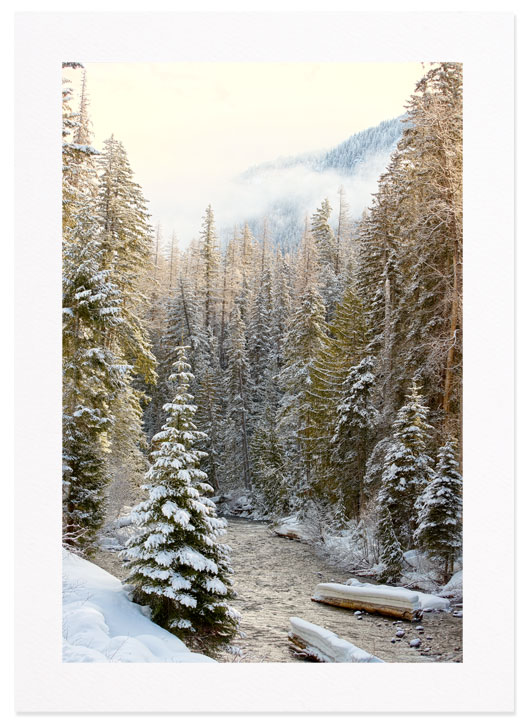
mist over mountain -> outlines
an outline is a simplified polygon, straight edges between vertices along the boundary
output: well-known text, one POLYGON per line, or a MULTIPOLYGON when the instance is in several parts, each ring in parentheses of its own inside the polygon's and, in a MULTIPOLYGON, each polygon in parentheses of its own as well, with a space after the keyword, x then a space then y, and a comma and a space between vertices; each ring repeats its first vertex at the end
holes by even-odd
POLYGON ((234 225, 240 226, 247 222, 256 237, 262 236, 264 217, 268 222, 268 230, 272 241, 285 252, 295 248, 299 242, 304 229, 305 217, 312 214, 324 198, 328 198, 334 210, 333 219, 335 225, 337 216, 339 199, 338 189, 343 185, 352 218, 357 219, 372 201, 372 194, 376 191, 378 178, 383 173, 394 150, 403 132, 403 116, 382 123, 353 135, 332 149, 285 157, 249 168, 233 181, 234 187, 227 195, 243 202, 241 206, 236 203, 230 209, 229 219, 222 216, 223 226, 219 229, 223 242, 231 235, 234 225), (244 218, 234 217, 236 207, 244 210, 244 218))

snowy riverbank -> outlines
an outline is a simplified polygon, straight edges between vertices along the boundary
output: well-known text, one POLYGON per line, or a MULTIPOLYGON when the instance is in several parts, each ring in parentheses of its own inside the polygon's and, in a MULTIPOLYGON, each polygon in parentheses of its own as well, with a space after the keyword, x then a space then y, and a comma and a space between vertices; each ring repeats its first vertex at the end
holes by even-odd
POLYGON ((64 550, 63 555, 63 662, 215 662, 211 658, 190 651, 177 637, 153 623, 147 615, 147 610, 130 601, 122 584, 118 579, 94 564, 64 550))
MULTIPOLYGON (((375 579, 379 577, 380 566, 375 556, 373 542, 365 541, 365 534, 356 527, 350 527, 345 531, 335 533, 326 527, 322 530, 310 522, 301 520, 296 516, 289 516, 278 521, 270 526, 270 530, 277 536, 303 542, 313 547, 322 557, 335 566, 343 568, 359 576, 375 579)), ((412 593, 418 588, 422 609, 447 609, 448 602, 443 603, 443 597, 457 604, 462 603, 462 578, 461 561, 457 562, 453 576, 444 586, 440 581, 440 576, 435 563, 418 550, 410 550, 403 553, 404 564, 400 583, 396 588, 399 593, 412 593)), ((348 579, 345 584, 359 584, 356 579, 348 579)))

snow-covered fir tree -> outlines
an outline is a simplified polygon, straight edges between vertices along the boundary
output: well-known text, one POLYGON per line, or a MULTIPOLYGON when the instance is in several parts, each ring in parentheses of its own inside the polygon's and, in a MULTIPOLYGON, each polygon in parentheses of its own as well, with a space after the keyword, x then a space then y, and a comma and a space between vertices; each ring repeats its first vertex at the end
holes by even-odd
POLYGON ((277 388, 277 365, 275 359, 268 373, 268 380, 265 386, 266 396, 265 407, 256 424, 251 439, 251 447, 253 494, 257 510, 265 516, 274 517, 289 515, 291 508, 292 492, 289 490, 284 443, 277 429, 277 416, 279 397, 279 392, 277 388))
MULTIPOLYGON (((96 181, 93 159, 97 152, 89 144, 88 120, 85 113, 74 114, 71 109, 71 92, 67 86, 64 93, 63 124, 63 335, 62 361, 63 365, 63 536, 66 544, 85 553, 92 553, 97 532, 103 521, 105 494, 110 481, 109 459, 115 420, 116 402, 125 389, 128 378, 128 370, 109 341, 122 322, 122 302, 119 290, 110 280, 110 270, 104 266, 102 249, 98 240, 100 232, 95 213, 96 181)), ((82 96, 85 100, 85 83, 82 96)))
POLYGON ((209 482, 216 493, 222 488, 222 470, 224 458, 224 421, 223 414, 224 392, 224 380, 220 369, 218 345, 217 339, 208 328, 207 339, 199 354, 195 355, 197 368, 195 372, 195 401, 197 405, 196 424, 206 435, 202 446, 206 456, 203 461, 202 468, 207 474, 209 482))
POLYGON ((444 582, 452 574, 454 562, 461 550, 462 514, 462 479, 457 458, 457 442, 450 439, 439 449, 435 473, 417 500, 418 524, 414 537, 417 545, 430 556, 438 560, 444 582))
POLYGON ((216 332, 217 316, 217 293, 219 270, 219 259, 218 244, 215 226, 214 214, 210 204, 206 210, 202 223, 200 242, 200 250, 202 257, 202 283, 201 287, 204 298, 204 318, 203 322, 205 331, 210 328, 215 335, 216 332))
POLYGON ((332 211, 329 201, 325 199, 313 215, 311 223, 311 231, 317 250, 320 269, 319 280, 319 290, 323 298, 328 318, 330 321, 341 292, 341 286, 339 277, 340 265, 336 237, 329 223, 329 219, 332 211))
POLYGON ((249 310, 249 320, 246 331, 246 341, 250 365, 250 371, 252 383, 252 409, 255 414, 260 414, 261 409, 264 405, 267 392, 266 388, 267 374, 272 358, 275 353, 275 345, 272 335, 272 319, 273 315, 271 275, 270 270, 266 269, 262 273, 258 289, 249 310))
POLYGON ((111 280, 119 289, 123 302, 122 308, 123 320, 118 332, 118 344, 125 358, 133 367, 134 373, 143 377, 147 382, 155 380, 156 361, 151 352, 151 345, 144 317, 144 286, 152 269, 152 231, 145 201, 141 188, 134 180, 134 175, 123 144, 112 136, 104 144, 103 150, 98 158, 99 172, 99 185, 97 205, 97 217, 101 230, 100 240, 105 259, 105 264, 111 271, 111 280))
POLYGON ((316 450, 316 438, 318 433, 315 423, 311 398, 309 391, 312 383, 310 375, 311 367, 325 333, 325 307, 313 281, 300 299, 300 304, 290 323, 290 328, 284 343, 284 364, 279 376, 278 385, 283 391, 278 413, 278 428, 285 442, 289 483, 290 489, 294 491, 295 495, 308 497, 312 495, 312 465, 316 450))
POLYGON ((401 576, 403 567, 403 551, 396 535, 390 511, 384 501, 379 508, 379 519, 376 533, 380 548, 380 570, 378 578, 381 583, 394 584, 398 582, 401 576))
POLYGON ((398 412, 393 429, 393 438, 385 458, 382 474, 382 484, 378 496, 378 501, 381 512, 389 512, 396 536, 402 546, 409 547, 413 542, 413 535, 416 524, 416 501, 428 483, 432 474, 431 461, 429 451, 431 428, 427 421, 428 409, 423 403, 417 383, 413 381, 405 403, 398 412))
POLYGON ((366 465, 370 455, 377 425, 378 413, 372 399, 372 395, 375 382, 374 368, 375 362, 372 357, 367 357, 351 368, 345 381, 342 399, 337 408, 337 416, 334 435, 330 442, 335 468, 339 477, 339 497, 346 517, 359 517, 365 505, 365 483, 366 465))
POLYGON ((225 531, 226 521, 217 517, 215 504, 208 498, 213 489, 207 482, 207 476, 199 467, 205 454, 198 448, 205 435, 197 430, 193 421, 196 410, 189 388, 193 378, 184 347, 179 346, 172 376, 176 391, 173 402, 166 404, 167 420, 161 431, 154 438, 153 464, 147 473, 144 488, 149 496, 132 511, 132 520, 139 530, 128 542, 126 553, 130 570, 129 580, 136 600, 151 607, 153 620, 183 638, 197 644, 206 652, 229 640, 237 632, 238 615, 229 602, 233 595, 228 547, 217 540, 225 531))
POLYGON ((110 481, 109 462, 116 401, 126 388, 128 372, 107 344, 107 339, 121 322, 119 296, 101 266, 101 252, 96 242, 89 235, 89 222, 83 218, 87 229, 83 229, 80 216, 75 241, 68 245, 64 258, 63 302, 64 306, 63 341, 63 432, 64 498, 64 539, 67 544, 86 552, 91 551, 97 531, 102 524, 105 490, 110 481))
POLYGON ((312 429, 315 433, 313 484, 317 494, 335 504, 337 509, 342 511, 340 496, 340 487, 345 475, 335 463, 332 440, 334 435, 337 416, 337 408, 346 392, 344 385, 349 369, 359 361, 366 343, 366 334, 361 303, 349 285, 345 290, 342 300, 337 304, 332 320, 321 340, 317 352, 310 368, 310 377, 311 383, 305 393, 312 411, 312 429))
POLYGON ((230 327, 231 336, 228 354, 228 366, 226 372, 225 388, 226 406, 226 421, 224 433, 225 458, 224 463, 225 477, 230 488, 243 488, 247 492, 251 487, 251 465, 249 447, 250 419, 250 393, 252 386, 246 348, 245 326, 242 318, 240 305, 236 305, 233 312, 230 327))

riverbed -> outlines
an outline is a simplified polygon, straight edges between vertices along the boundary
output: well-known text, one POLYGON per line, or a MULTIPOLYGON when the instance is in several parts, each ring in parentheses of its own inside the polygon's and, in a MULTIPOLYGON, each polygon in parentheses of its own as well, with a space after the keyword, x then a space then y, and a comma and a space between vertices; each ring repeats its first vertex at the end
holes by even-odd
MULTIPOLYGON (((342 583, 350 577, 350 573, 329 564, 313 550, 309 544, 276 536, 268 528, 267 524, 238 518, 228 520, 228 531, 223 540, 232 548, 231 558, 234 571, 234 584, 238 596, 232 604, 241 612, 241 627, 244 637, 237 638, 233 644, 242 650, 233 660, 241 662, 298 662, 288 645, 289 618, 296 616, 330 630, 368 652, 388 662, 462 662, 462 620, 448 612, 425 613, 421 622, 404 621, 400 628, 392 618, 363 614, 360 620, 349 610, 313 602, 311 598, 317 583, 332 581, 342 583), (417 637, 423 642, 417 650, 409 646, 409 641, 417 637), (401 638, 394 636, 399 628, 404 630, 405 636, 401 638), (423 626, 423 633, 416 626, 423 626)), ((232 661, 232 656, 224 655, 218 659, 232 661)))

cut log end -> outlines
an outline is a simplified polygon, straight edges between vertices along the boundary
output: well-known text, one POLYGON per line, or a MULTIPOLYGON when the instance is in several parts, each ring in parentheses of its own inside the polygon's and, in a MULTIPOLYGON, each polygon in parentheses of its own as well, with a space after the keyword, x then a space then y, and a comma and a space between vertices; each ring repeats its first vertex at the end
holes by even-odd
POLYGON ((299 659, 312 662, 323 662, 325 661, 311 651, 309 649, 307 643, 290 633, 288 636, 289 642, 289 646, 292 651, 293 655, 299 659))

